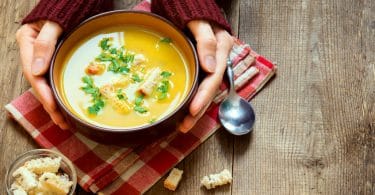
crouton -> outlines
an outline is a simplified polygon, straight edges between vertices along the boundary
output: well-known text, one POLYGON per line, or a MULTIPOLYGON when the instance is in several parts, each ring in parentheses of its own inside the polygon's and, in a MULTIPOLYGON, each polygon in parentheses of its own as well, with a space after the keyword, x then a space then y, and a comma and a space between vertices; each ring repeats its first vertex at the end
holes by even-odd
POLYGON ((51 194, 62 194, 60 195, 68 194, 73 183, 69 180, 69 177, 65 174, 61 175, 57 175, 53 173, 48 172, 44 172, 39 179, 38 191, 41 192, 47 192, 51 194))
POLYGON ((147 96, 151 95, 154 89, 154 88, 160 80, 161 78, 161 69, 159 68, 155 68, 148 72, 148 73, 145 80, 141 85, 139 89, 139 91, 143 94, 147 96))
POLYGON ((211 174, 208 176, 204 176, 201 181, 201 184, 207 188, 208 189, 212 189, 218 186, 224 185, 230 183, 231 183, 232 179, 231 173, 226 169, 223 170, 223 171, 217 174, 211 174))
POLYGON ((96 62, 90 62, 90 64, 86 67, 85 72, 90 75, 101 75, 105 70, 106 66, 103 64, 96 62))
POLYGON ((34 159, 26 162, 23 166, 32 172, 33 172, 37 174, 41 174, 44 172, 50 172, 54 173, 58 172, 60 165, 61 161, 61 157, 55 158, 46 157, 44 158, 34 159))
POLYGON ((164 187, 172 191, 175 191, 182 177, 183 171, 176 168, 173 168, 170 173, 169 175, 164 182, 164 187))
POLYGON ((11 189, 10 190, 12 191, 13 195, 27 195, 27 193, 18 182, 14 182, 11 186, 11 189))
POLYGON ((37 182, 36 175, 26 168, 24 167, 19 167, 15 172, 14 171, 12 175, 21 187, 26 191, 30 190, 36 187, 38 183, 37 182))

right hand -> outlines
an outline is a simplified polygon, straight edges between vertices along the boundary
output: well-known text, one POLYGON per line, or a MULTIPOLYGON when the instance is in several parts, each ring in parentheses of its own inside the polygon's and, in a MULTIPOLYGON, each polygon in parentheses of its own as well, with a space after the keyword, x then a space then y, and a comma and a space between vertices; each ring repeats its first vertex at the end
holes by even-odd
POLYGON ((51 58, 54 52, 57 41, 63 30, 58 23, 50 21, 43 21, 45 20, 22 25, 15 35, 20 49, 20 54, 23 67, 23 72, 26 78, 30 83, 35 92, 37 97, 42 104, 44 108, 48 113, 55 124, 56 124, 62 129, 67 129, 70 127, 60 112, 57 106, 51 89, 44 75, 49 68, 51 58))

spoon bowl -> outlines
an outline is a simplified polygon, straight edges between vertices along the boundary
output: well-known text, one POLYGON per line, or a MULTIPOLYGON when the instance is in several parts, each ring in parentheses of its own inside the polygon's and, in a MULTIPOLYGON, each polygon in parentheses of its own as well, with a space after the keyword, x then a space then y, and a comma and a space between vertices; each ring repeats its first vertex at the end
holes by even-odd
POLYGON ((227 131, 234 135, 243 135, 248 133, 252 131, 255 121, 255 113, 250 103, 236 94, 234 86, 234 79, 232 67, 232 63, 229 59, 227 62, 227 72, 230 84, 229 93, 228 97, 220 104, 219 111, 219 119, 222 124, 227 131))

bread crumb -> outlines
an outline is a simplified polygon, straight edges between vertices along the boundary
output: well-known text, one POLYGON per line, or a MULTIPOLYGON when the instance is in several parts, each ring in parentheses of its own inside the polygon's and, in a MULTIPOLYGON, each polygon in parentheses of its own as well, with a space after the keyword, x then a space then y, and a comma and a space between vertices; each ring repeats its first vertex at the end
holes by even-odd
POLYGON ((37 182, 36 175, 29 170, 24 167, 20 167, 15 171, 14 172, 12 175, 15 179, 17 183, 21 186, 23 190, 27 191, 32 189, 36 187, 38 183, 37 182))
POLYGON ((224 185, 232 182, 232 176, 230 172, 226 169, 225 168, 222 172, 215 174, 211 174, 208 176, 204 176, 201 181, 201 184, 207 188, 208 189, 212 189, 218 186, 224 185))
POLYGON ((164 187, 172 191, 175 191, 182 177, 183 171, 176 168, 173 168, 168 176, 164 182, 164 187))
POLYGON ((59 172, 60 167, 61 163, 61 157, 53 158, 47 157, 42 158, 33 159, 26 162, 20 167, 15 171, 12 174, 15 180, 11 186, 12 194, 21 195, 33 194, 38 195, 48 195, 46 194, 63 195, 68 194, 73 184, 70 180, 68 175, 64 173, 59 172))
POLYGON ((43 157, 45 158, 41 158, 35 159, 25 162, 24 167, 33 172, 37 174, 41 174, 45 172, 49 172, 54 173, 58 172, 58 170, 60 166, 61 161, 61 157, 53 158, 47 157, 43 157))
POLYGON ((45 172, 39 179, 38 191, 45 192, 57 194, 68 194, 70 189, 73 184, 70 180, 69 182, 69 177, 65 174, 61 175, 57 175, 53 173, 45 172))

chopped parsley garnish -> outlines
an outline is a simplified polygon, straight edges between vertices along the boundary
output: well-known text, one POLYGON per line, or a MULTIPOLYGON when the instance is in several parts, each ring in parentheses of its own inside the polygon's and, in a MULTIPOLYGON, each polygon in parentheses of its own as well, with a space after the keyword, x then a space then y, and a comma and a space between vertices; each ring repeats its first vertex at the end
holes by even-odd
POLYGON ((134 111, 135 111, 142 114, 148 112, 148 110, 146 108, 142 107, 144 96, 145 95, 140 95, 138 96, 137 96, 135 100, 135 104, 134 111))
POLYGON ((126 96, 125 98, 123 91, 122 93, 122 89, 118 89, 117 92, 117 94, 116 94, 118 98, 118 99, 122 100, 126 100, 126 96))
POLYGON ((146 108, 139 106, 135 106, 134 109, 135 111, 142 114, 148 112, 146 108))
POLYGON ((164 43, 171 43, 172 41, 172 39, 168 37, 165 37, 161 38, 159 42, 164 43))
POLYGON ((107 50, 109 49, 111 45, 110 42, 112 39, 113 38, 104 38, 99 42, 99 46, 103 49, 101 50, 107 50))
POLYGON ((94 104, 92 106, 88 107, 88 112, 91 114, 97 115, 98 112, 103 108, 105 104, 103 100, 101 99, 96 99, 95 101, 94 99, 94 104))
POLYGON ((117 54, 117 49, 116 48, 112 48, 108 51, 112 54, 117 54))
POLYGON ((136 97, 135 101, 135 105, 138 106, 139 106, 143 103, 144 95, 140 95, 136 97))
POLYGON ((162 77, 166 79, 170 77, 170 76, 173 74, 167 71, 163 71, 161 74, 162 77))
POLYGON ((103 53, 102 53, 95 59, 98 61, 104 62, 108 61, 112 61, 114 58, 111 56, 107 54, 103 53))
POLYGON ((127 54, 122 58, 121 58, 124 63, 128 64, 133 62, 134 60, 134 55, 132 54, 127 54))
POLYGON ((103 100, 99 91, 99 88, 94 85, 93 79, 89 76, 84 76, 82 79, 82 80, 85 84, 86 85, 80 88, 87 94, 91 95, 92 99, 93 105, 89 106, 88 108, 88 112, 91 114, 95 114, 95 115, 104 107, 105 103, 103 100))
POLYGON ((169 85, 169 80, 163 79, 165 80, 162 80, 157 89, 158 94, 158 98, 159 100, 163 100, 163 99, 167 98, 169 87, 170 83, 169 85))
POLYGON ((134 54, 130 53, 126 53, 124 52, 125 48, 122 46, 117 48, 115 47, 111 47, 112 45, 112 39, 111 37, 109 38, 103 38, 99 43, 99 45, 102 50, 100 54, 96 57, 96 60, 102 62, 109 62, 109 64, 107 70, 112 72, 117 73, 125 74, 129 72, 131 63, 133 63, 134 59, 134 54))
POLYGON ((130 70, 129 68, 125 66, 121 66, 119 69, 119 72, 123 74, 127 74, 130 70))
POLYGON ((141 82, 143 79, 142 80, 138 74, 133 74, 132 76, 132 80, 136 82, 141 82))

